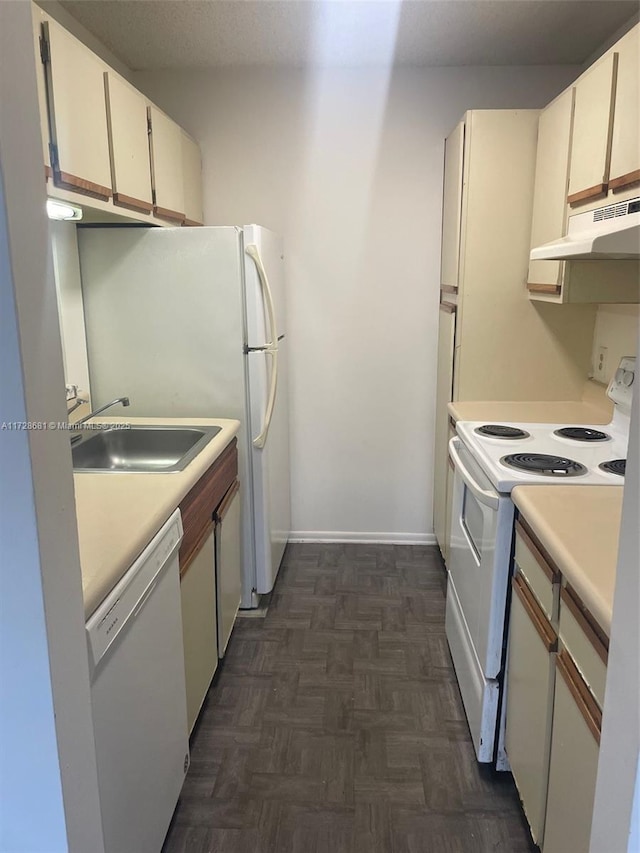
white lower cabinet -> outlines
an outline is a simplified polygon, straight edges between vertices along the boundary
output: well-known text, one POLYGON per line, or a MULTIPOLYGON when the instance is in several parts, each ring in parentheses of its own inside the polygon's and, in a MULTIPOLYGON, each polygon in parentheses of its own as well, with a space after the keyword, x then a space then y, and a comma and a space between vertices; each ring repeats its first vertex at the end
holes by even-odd
POLYGON ((513 581, 513 592, 511 606, 508 663, 506 725, 506 749, 510 765, 535 842, 541 846, 544 834, 548 771, 553 709, 554 662, 557 639, 555 632, 519 571, 513 581))
POLYGON ((543 853, 589 853, 592 813, 595 794, 608 650, 608 638, 576 591, 564 579, 522 517, 516 523, 515 572, 510 612, 506 681, 505 748, 533 839, 543 853))
POLYGON ((562 652, 558 659, 548 791, 548 801, 543 853, 588 853, 589 847, 599 751, 600 714, 595 701, 566 652, 562 652))
POLYGON ((213 526, 196 555, 189 564, 181 579, 181 595, 187 705, 188 729, 191 733, 218 665, 216 588, 215 569, 215 544, 213 526))

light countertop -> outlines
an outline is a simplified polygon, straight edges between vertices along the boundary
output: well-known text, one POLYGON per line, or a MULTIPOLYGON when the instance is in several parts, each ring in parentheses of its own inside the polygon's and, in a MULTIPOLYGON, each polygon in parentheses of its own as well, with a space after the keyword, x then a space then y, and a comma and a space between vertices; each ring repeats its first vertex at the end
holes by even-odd
POLYGON ((623 492, 623 486, 534 485, 515 487, 510 496, 562 574, 575 590, 603 630, 609 635, 611 626, 623 492))
POLYGON ((94 473, 74 472, 77 521, 85 612, 87 619, 128 569, 197 481, 238 433, 240 425, 238 420, 190 418, 130 418, 97 416, 96 423, 166 424, 170 425, 221 426, 221 430, 187 466, 183 471, 167 473, 134 473, 122 472, 94 473))
POLYGON ((522 423, 541 423, 606 424, 610 422, 612 415, 612 405, 606 396, 606 387, 592 381, 585 382, 582 399, 575 401, 539 401, 535 402, 519 401, 464 401, 449 403, 448 408, 449 413, 454 420, 475 421, 506 421, 522 423))

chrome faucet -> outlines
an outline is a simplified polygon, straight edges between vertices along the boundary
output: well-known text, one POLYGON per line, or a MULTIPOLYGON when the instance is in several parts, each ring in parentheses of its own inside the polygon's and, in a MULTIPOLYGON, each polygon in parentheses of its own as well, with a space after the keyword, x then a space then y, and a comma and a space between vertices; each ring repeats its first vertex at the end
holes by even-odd
POLYGON ((89 402, 90 400, 82 398, 78 396, 73 404, 67 411, 67 415, 69 415, 78 409, 82 405, 89 402))
POLYGON ((74 423, 73 426, 77 427, 113 406, 120 403, 125 407, 130 406, 130 401, 128 397, 124 396, 124 397, 117 398, 101 407, 91 412, 74 423))

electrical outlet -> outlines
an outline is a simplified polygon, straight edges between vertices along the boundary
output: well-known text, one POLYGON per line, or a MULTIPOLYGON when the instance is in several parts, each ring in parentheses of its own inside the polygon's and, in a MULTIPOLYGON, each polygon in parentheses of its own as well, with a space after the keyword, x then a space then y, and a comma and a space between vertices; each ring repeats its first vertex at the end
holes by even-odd
POLYGON ((608 350, 607 347, 599 346, 597 352, 597 357, 595 367, 595 373, 594 378, 598 381, 605 383, 607 380, 607 354, 608 350))

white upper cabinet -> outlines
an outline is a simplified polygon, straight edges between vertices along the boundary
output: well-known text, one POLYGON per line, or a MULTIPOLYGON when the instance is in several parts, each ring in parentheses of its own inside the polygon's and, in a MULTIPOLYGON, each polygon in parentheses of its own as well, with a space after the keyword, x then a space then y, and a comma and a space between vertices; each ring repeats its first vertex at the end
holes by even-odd
MULTIPOLYGON (((531 246, 535 247, 561 238, 565 233, 567 217, 567 195, 575 90, 571 88, 564 92, 542 111, 539 117, 531 237, 531 246)), ((561 261, 529 261, 528 286, 530 292, 559 294, 561 285, 562 265, 561 261)))
POLYGON ((104 74, 104 82, 106 98, 113 195, 114 204, 144 213, 151 213, 153 206, 146 101, 144 97, 115 73, 107 70, 104 74))
POLYGON ((111 197, 112 189, 103 75, 104 67, 95 55, 65 30, 52 21, 43 23, 43 57, 45 61, 50 135, 52 146, 52 163, 54 185, 106 201, 111 197))
POLYGON ((607 54, 580 77, 575 86, 575 103, 568 200, 571 207, 606 196, 609 177, 618 53, 612 52, 607 54))
POLYGON ((201 158, 199 146, 186 132, 182 131, 182 169, 184 188, 184 199, 185 225, 203 225, 203 206, 202 191, 201 158))
POLYGON ((640 183, 640 116, 639 112, 640 98, 640 25, 636 25, 617 45, 618 62, 609 186, 614 193, 624 190, 640 183))
POLYGON ((462 120, 446 140, 445 147, 442 242, 441 256, 441 287, 451 290, 458 288, 462 209, 464 146, 465 124, 462 120))
POLYGON ((150 126, 150 144, 152 167, 152 177, 154 193, 154 211, 157 216, 180 224, 185 220, 184 184, 182 171, 183 155, 183 131, 178 125, 156 107, 150 104, 148 111, 150 126))

